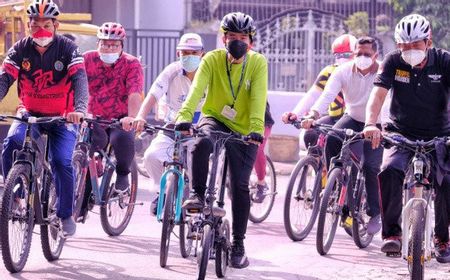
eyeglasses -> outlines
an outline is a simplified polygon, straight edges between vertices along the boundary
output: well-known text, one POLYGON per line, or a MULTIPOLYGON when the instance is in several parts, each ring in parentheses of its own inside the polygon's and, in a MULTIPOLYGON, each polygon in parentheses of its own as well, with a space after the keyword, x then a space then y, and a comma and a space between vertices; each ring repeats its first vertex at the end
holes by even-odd
POLYGON ((334 54, 335 59, 338 59, 343 58, 348 59, 352 57, 353 53, 352 52, 349 52, 345 53, 338 53, 334 54))
POLYGON ((100 43, 100 48, 104 50, 118 50, 121 46, 121 44, 106 44, 100 43))

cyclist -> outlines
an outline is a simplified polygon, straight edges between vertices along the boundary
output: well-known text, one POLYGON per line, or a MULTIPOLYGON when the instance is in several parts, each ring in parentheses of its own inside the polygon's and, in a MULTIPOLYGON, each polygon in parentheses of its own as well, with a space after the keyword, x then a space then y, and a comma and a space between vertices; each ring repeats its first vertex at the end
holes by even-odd
MULTIPOLYGON (((312 106, 318 99, 322 93, 333 71, 340 65, 353 59, 357 39, 353 35, 347 34, 343 34, 335 39, 332 44, 332 52, 335 58, 335 62, 323 68, 317 77, 313 85, 298 103, 292 112, 285 112, 282 117, 284 124, 302 117, 309 112, 312 106)), ((328 114, 323 116, 315 122, 317 123, 334 125, 341 117, 344 113, 345 106, 342 92, 339 92, 334 101, 328 106, 328 114)), ((314 130, 308 130, 304 132, 304 142, 306 147, 315 145, 319 136, 318 132, 314 130)))
MULTIPOLYGON (((141 106, 133 124, 134 128, 139 131, 143 129, 145 118, 158 101, 159 112, 163 112, 163 118, 169 127, 174 127, 175 117, 189 93, 189 89, 193 80, 202 57, 204 54, 204 49, 201 37, 197 34, 193 33, 187 33, 182 36, 177 47, 177 55, 180 60, 170 64, 162 71, 154 82, 141 106)), ((144 156, 144 163, 148 173, 153 180, 155 186, 159 187, 160 179, 164 171, 163 163, 171 161, 174 143, 174 135, 161 131, 146 150, 144 156)), ((156 215, 158 196, 153 201, 151 207, 151 213, 156 215)), ((199 108, 195 114, 193 122, 196 122, 200 115, 199 108)))
POLYGON ((123 46, 126 35, 125 30, 120 23, 106 22, 99 27, 97 34, 97 50, 89 51, 84 54, 85 63, 90 92, 88 110, 93 116, 98 116, 105 119, 120 119, 123 128, 104 128, 98 125, 94 126, 93 144, 99 149, 104 148, 109 141, 112 145, 117 162, 116 171, 117 175, 115 187, 117 193, 126 193, 129 189, 129 180, 128 176, 134 157, 134 132, 132 128, 132 123, 138 111, 142 100, 143 82, 143 72, 139 59, 123 51, 123 46))
MULTIPOLYGON (((59 13, 58 7, 53 1, 35 0, 27 8, 27 14, 29 18, 29 29, 31 35, 17 42, 9 51, 0 70, 0 99, 4 98, 13 82, 18 78, 18 90, 21 103, 17 114, 24 116, 65 116, 70 123, 79 124, 87 108, 88 94, 87 79, 82 57, 77 47, 71 40, 56 34, 59 24, 57 17, 59 13)), ((63 233, 67 236, 72 236, 76 230, 76 224, 72 218, 74 179, 74 173, 71 161, 72 155, 76 140, 77 129, 76 125, 53 124, 34 127, 34 136, 38 137, 42 130, 47 131, 50 141, 49 145, 52 170, 55 178, 58 201, 57 216, 62 219, 63 233)), ((15 121, 10 128, 7 136, 4 141, 2 154, 3 166, 3 174, 5 178, 12 166, 14 150, 21 149, 25 134, 26 125, 15 121)))
POLYGON ((265 192, 269 189, 265 180, 266 174, 266 156, 264 150, 268 139, 271 133, 271 129, 274 123, 275 123, 272 117, 270 110, 270 106, 268 102, 266 104, 266 108, 264 120, 264 138, 263 142, 259 145, 254 166, 257 177, 256 188, 256 192, 252 200, 253 202, 258 203, 262 203, 265 197, 265 192))
MULTIPOLYGON (((177 116, 177 122, 176 129, 183 131, 189 130, 193 117, 194 111, 208 86, 208 93, 201 111, 205 115, 200 121, 198 127, 206 133, 212 130, 218 130, 226 132, 237 132, 244 135, 248 135, 253 143, 259 143, 263 142, 264 122, 264 114, 266 105, 268 72, 267 62, 264 56, 251 50, 251 45, 256 31, 253 20, 249 15, 238 12, 226 14, 221 22, 221 29, 224 33, 222 40, 227 49, 217 49, 208 53, 204 57, 191 86, 189 95, 177 116)), ((231 266, 238 268, 243 268, 250 265, 245 253, 244 242, 250 206, 249 187, 249 179, 255 160, 257 149, 257 145, 247 145, 239 142, 229 141, 225 145, 229 162, 230 177, 232 193, 232 213, 233 223, 232 228, 233 240, 230 261, 231 266)), ((185 208, 194 208, 201 209, 204 204, 204 199, 208 170, 209 156, 213 148, 213 136, 199 138, 193 150, 192 182, 194 193, 184 204, 185 208)))
MULTIPOLYGON (((318 100, 313 106, 310 113, 302 123, 303 128, 309 128, 314 120, 318 118, 327 108, 330 103, 341 90, 346 101, 346 110, 344 116, 333 126, 337 128, 349 128, 355 131, 362 131, 364 127, 365 115, 365 109, 374 80, 379 67, 377 60, 377 43, 373 38, 367 37, 363 37, 358 39, 355 51, 355 56, 354 61, 348 62, 340 66, 334 71, 326 85, 323 93, 318 100)), ((359 142, 351 145, 355 152, 361 157, 363 169, 366 181, 366 187, 368 203, 369 208, 367 214, 371 217, 367 225, 367 233, 373 235, 381 229, 380 217, 379 193, 377 177, 381 163, 383 150, 380 148, 372 149, 369 142, 359 142)), ((338 155, 343 143, 336 137, 331 135, 327 137, 325 152, 328 167, 332 157, 338 155)), ((375 118, 374 125, 380 127, 380 120, 375 118)))
MULTIPOLYGON (((390 109, 390 116, 391 122, 385 128, 389 131, 395 131, 412 140, 420 139, 429 140, 436 136, 450 135, 450 123, 448 118, 447 105, 449 100, 450 84, 450 54, 446 51, 432 47, 431 28, 429 21, 421 15, 413 14, 407 16, 400 20, 395 29, 395 39, 399 49, 387 55, 384 60, 381 73, 377 77, 367 107, 364 133, 367 138, 372 139, 372 144, 374 148, 379 146, 381 134, 379 128, 374 125, 378 117, 380 109, 389 89, 393 91, 390 109)), ((383 217, 382 224, 382 236, 384 240, 381 250, 385 252, 397 253, 401 251, 401 240, 402 230, 399 222, 402 209, 402 187, 406 169, 412 155, 409 151, 401 150, 394 147, 385 151, 381 172, 379 176, 383 217)), ((436 258, 438 262, 450 262, 449 235, 448 229, 449 223, 449 195, 450 183, 448 176, 445 181, 437 183, 435 203, 435 236, 436 258)))

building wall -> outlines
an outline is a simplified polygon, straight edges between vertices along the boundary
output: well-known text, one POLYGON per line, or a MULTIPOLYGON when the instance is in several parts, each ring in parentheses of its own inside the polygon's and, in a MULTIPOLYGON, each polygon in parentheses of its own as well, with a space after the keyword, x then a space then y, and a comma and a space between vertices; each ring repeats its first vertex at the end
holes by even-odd
POLYGON ((186 16, 185 0, 150 0, 152 1, 144 0, 136 0, 137 9, 135 28, 142 29, 171 30, 182 30, 185 28, 186 16))

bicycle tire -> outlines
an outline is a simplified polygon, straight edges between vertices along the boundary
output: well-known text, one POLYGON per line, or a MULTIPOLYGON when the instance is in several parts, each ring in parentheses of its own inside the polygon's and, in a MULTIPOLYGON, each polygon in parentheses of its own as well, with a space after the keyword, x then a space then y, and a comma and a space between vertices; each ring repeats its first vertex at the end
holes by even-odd
POLYGON ((12 273, 20 272, 24 267, 27 261, 29 255, 34 225, 34 217, 33 208, 28 204, 31 186, 31 166, 27 164, 16 164, 11 169, 5 182, 3 197, 1 202, 0 215, 0 242, 4 265, 5 265, 6 269, 12 273), (10 235, 13 231, 10 228, 10 223, 24 223, 24 233, 21 242, 19 255, 15 259, 14 252, 14 248, 11 248, 10 239, 10 235), (26 208, 24 209, 19 206, 14 210, 18 212, 13 214, 13 206, 17 206, 17 204, 26 204, 26 208), (14 216, 17 220, 11 221, 11 220, 14 216), (19 210, 21 215, 17 217, 19 210), (16 205, 12 205, 14 201, 16 205), (17 183, 19 185, 16 189, 17 183))
POLYGON ((425 259, 424 242, 425 220, 425 211, 423 205, 419 202, 414 202, 412 209, 410 221, 411 221, 411 227, 410 238, 408 244, 408 255, 407 259, 410 272, 411 279, 414 280, 424 279, 424 265, 425 259))
POLYGON ((108 174, 106 179, 108 183, 108 187, 104 188, 102 196, 102 200, 104 203, 100 208, 100 212, 101 224, 103 229, 108 235, 113 236, 117 236, 121 234, 127 227, 131 219, 133 213, 137 195, 138 181, 138 174, 135 160, 133 162, 130 169, 131 169, 129 176, 131 176, 130 185, 130 191, 129 198, 127 202, 121 201, 120 199, 115 201, 111 202, 111 199, 114 194, 114 188, 112 182, 111 184, 112 174, 108 174), (117 225, 113 225, 109 218, 110 217, 114 218, 115 214, 111 212, 112 207, 116 207, 116 206, 122 210, 126 208, 121 218, 119 217, 117 225), (113 202, 116 205, 112 205, 113 202), (114 202, 118 201, 118 203, 114 202))
POLYGON ((216 276, 219 278, 224 278, 226 274, 227 269, 229 260, 229 256, 231 245, 230 236, 231 238, 230 229, 230 225, 227 219, 223 219, 221 226, 220 226, 218 234, 219 240, 216 240, 215 245, 215 266, 216 276))
POLYGON ((162 227, 160 247, 160 267, 166 267, 169 252, 170 238, 171 233, 174 227, 174 217, 175 213, 174 208, 174 204, 177 187, 178 179, 178 175, 174 173, 170 173, 167 177, 166 186, 166 194, 164 206, 164 210, 162 222, 162 227))
POLYGON ((181 221, 179 226, 180 246, 180 252, 182 257, 184 258, 188 258, 191 254, 193 247, 193 239, 188 237, 189 234, 192 234, 192 228, 191 223, 189 223, 186 219, 186 213, 184 209, 182 211, 182 221, 181 221))
POLYGON ((352 224, 352 235, 354 242, 358 248, 366 248, 371 242, 374 236, 367 234, 367 223, 370 217, 368 216, 366 211, 368 206, 367 201, 367 193, 365 187, 364 180, 358 180, 357 193, 354 204, 355 208, 352 214, 353 215, 352 224))
POLYGON ((73 217, 76 222, 81 214, 82 207, 85 195, 86 184, 87 172, 87 155, 83 151, 77 150, 79 151, 75 151, 72 157, 72 165, 74 169, 75 178, 74 201, 73 217))
POLYGON ((207 224, 206 223, 203 227, 203 233, 201 242, 199 250, 199 253, 197 254, 198 274, 198 280, 204 280, 206 276, 207 268, 210 256, 210 252, 213 241, 213 236, 214 232, 212 230, 211 225, 207 224))
POLYGON ((63 249, 65 241, 62 231, 62 225, 60 219, 56 215, 56 205, 57 201, 56 188, 51 176, 47 176, 45 183, 46 185, 43 190, 43 194, 41 199, 42 203, 43 218, 49 222, 40 226, 41 238, 41 244, 44 256, 49 262, 59 259, 63 249))
POLYGON ((333 242, 339 218, 339 216, 335 208, 338 201, 341 189, 340 181, 342 183, 342 170, 339 168, 334 168, 330 173, 327 179, 327 183, 325 187, 325 190, 323 195, 318 218, 316 241, 316 248, 319 254, 323 255, 327 254, 333 242), (327 214, 331 211, 333 220, 331 222, 331 227, 324 243, 324 231, 326 219, 327 214))
POLYGON ((258 204, 253 202, 250 209, 249 216, 249 220, 254 223, 260 223, 264 221, 269 216, 274 204, 276 195, 276 188, 277 190, 276 181, 276 174, 274 165, 269 156, 266 155, 266 167, 268 170, 267 174, 270 178, 269 191, 268 189, 269 195, 266 195, 262 203, 258 204), (258 210, 260 205, 264 205, 266 207, 262 207, 263 210, 260 214, 258 210))
POLYGON ((317 215, 319 211, 320 203, 321 180, 318 180, 318 176, 322 177, 322 169, 315 158, 311 156, 306 156, 299 161, 294 168, 290 176, 285 198, 283 215, 284 217, 284 227, 289 238, 294 241, 300 241, 307 237, 314 225, 317 215), (302 230, 297 230, 292 223, 291 214, 293 211, 292 206, 294 200, 301 201, 305 204, 309 200, 304 198, 307 196, 311 197, 309 199, 312 204, 307 206, 299 207, 299 212, 307 207, 311 210, 311 213, 308 220, 304 223, 305 225, 302 230), (306 187, 306 182, 308 174, 308 169, 304 168, 310 166, 315 174, 314 185, 311 192, 307 192, 306 187), (304 195, 301 198, 302 191, 304 195), (298 185, 296 183, 298 177, 298 185))

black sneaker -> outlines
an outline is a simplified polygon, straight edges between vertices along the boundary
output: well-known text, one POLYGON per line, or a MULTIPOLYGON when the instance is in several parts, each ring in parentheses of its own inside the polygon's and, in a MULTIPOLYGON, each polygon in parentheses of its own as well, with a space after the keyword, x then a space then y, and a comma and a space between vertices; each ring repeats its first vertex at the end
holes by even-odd
POLYGON ((129 188, 130 184, 129 183, 128 175, 117 175, 115 186, 116 191, 123 193, 127 192, 129 188))
POLYGON ((204 199, 198 195, 199 194, 193 193, 189 198, 185 200, 182 207, 186 209, 187 210, 199 210, 203 208, 204 206, 204 199))
POLYGON ((401 252, 401 247, 402 245, 400 236, 392 236, 384 239, 381 247, 381 251, 385 253, 397 253, 401 252))
POLYGON ((230 266, 234 268, 241 269, 246 267, 249 266, 249 261, 245 253, 245 249, 244 247, 243 240, 234 240, 231 248, 230 261, 230 266))
POLYGON ((159 194, 158 192, 156 196, 151 203, 150 208, 150 213, 154 216, 158 215, 157 214, 157 210, 159 198, 159 194))
POLYGON ((435 252, 436 260, 440 263, 449 263, 450 261, 450 248, 448 242, 439 242, 441 241, 437 238, 436 237, 434 242, 435 244, 435 252))
POLYGON ((261 203, 263 202, 266 195, 266 191, 268 188, 266 184, 266 183, 262 184, 257 184, 256 187, 256 191, 253 198, 253 202, 256 203, 261 203))

